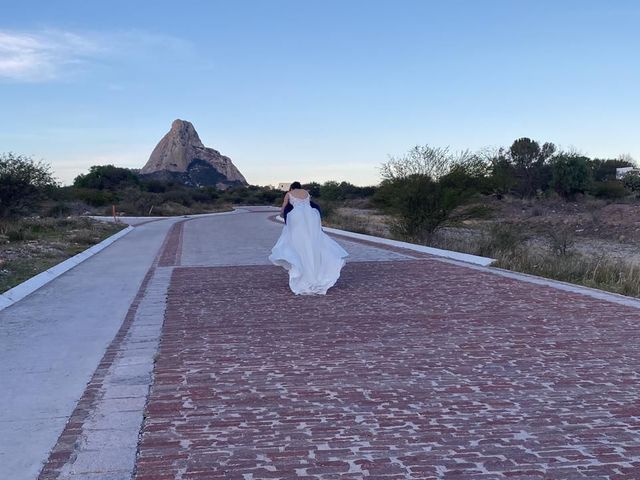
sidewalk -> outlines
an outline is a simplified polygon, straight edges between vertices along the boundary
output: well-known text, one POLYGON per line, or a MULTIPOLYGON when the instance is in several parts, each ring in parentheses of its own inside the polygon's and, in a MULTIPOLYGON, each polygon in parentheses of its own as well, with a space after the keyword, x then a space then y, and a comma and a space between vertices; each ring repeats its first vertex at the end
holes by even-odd
POLYGON ((139 227, 109 247, 0 313, 0 450, 0 478, 16 480, 35 478, 64 427, 105 351, 121 325, 146 273, 151 265, 173 220, 164 220, 139 227))

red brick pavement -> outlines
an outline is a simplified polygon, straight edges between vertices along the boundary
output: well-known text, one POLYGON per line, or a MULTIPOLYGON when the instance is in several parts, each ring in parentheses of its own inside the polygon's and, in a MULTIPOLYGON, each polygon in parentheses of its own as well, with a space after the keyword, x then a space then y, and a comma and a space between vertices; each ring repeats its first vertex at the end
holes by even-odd
POLYGON ((160 267, 179 265, 181 260, 183 239, 184 223, 188 220, 187 219, 178 221, 172 225, 168 233, 164 244, 159 253, 160 257, 158 263, 160 267))
POLYGON ((164 328, 139 447, 136 476, 137 480, 309 478, 577 479, 640 478, 640 357, 639 310, 436 261, 419 261, 348 263, 339 284, 325 297, 296 297, 289 292, 283 270, 271 266, 178 268, 173 273, 164 328))

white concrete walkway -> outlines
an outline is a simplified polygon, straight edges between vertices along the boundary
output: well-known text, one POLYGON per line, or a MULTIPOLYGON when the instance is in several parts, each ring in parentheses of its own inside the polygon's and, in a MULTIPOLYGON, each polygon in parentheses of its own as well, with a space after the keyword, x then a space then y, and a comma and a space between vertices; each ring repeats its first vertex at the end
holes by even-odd
POLYGON ((97 366, 106 348, 120 327, 132 301, 164 238, 167 231, 177 219, 168 219, 142 225, 109 247, 0 313, 0 479, 22 480, 36 477, 97 366))

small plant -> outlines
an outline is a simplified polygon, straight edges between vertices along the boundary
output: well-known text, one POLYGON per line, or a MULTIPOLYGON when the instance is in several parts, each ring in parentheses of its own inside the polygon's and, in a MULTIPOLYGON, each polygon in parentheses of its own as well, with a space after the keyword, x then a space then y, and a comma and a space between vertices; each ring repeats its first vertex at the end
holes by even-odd
POLYGON ((508 224, 502 224, 498 223, 491 226, 488 233, 488 237, 485 237, 485 244, 483 250, 493 256, 502 253, 511 253, 519 251, 523 245, 525 240, 524 236, 516 225, 508 224))
POLYGON ((71 212, 71 207, 67 203, 59 202, 47 209, 44 215, 47 217, 61 217, 69 215, 71 212))
POLYGON ((572 253, 573 246, 575 245, 575 236, 573 231, 569 227, 554 228, 548 233, 551 249, 554 254, 558 256, 566 256, 572 253))

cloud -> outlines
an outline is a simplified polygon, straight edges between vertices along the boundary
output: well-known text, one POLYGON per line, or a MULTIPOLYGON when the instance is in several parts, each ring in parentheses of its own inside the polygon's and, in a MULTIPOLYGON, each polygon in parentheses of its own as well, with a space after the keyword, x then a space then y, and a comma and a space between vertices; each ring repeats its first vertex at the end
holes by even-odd
POLYGON ((0 31, 0 78, 23 82, 44 82, 66 78, 89 69, 91 65, 110 59, 137 58, 161 52, 165 54, 177 53, 189 55, 193 53, 190 43, 177 38, 140 31, 110 32, 86 32, 80 33, 56 30, 45 30, 33 32, 0 31))
POLYGON ((81 64, 91 57, 100 53, 100 47, 89 39, 69 32, 20 33, 0 31, 0 77, 21 81, 48 81, 60 77, 64 71, 81 64))

